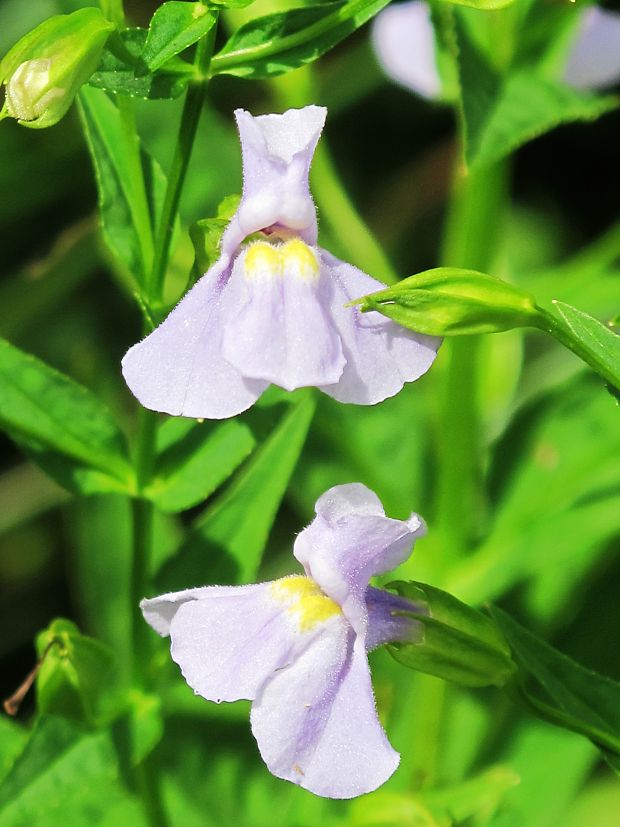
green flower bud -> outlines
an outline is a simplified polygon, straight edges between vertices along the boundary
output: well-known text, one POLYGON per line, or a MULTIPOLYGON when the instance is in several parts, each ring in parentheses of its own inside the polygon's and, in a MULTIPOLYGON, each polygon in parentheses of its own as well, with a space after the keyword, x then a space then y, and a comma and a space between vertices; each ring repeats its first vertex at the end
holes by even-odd
POLYGON ((499 279, 479 272, 446 267, 426 271, 406 279, 391 287, 366 296, 354 303, 360 303, 362 312, 377 310, 402 325, 419 333, 441 336, 500 332, 519 326, 541 326, 542 318, 533 296, 499 279))
POLYGON ((5 99, 0 118, 14 117, 21 125, 37 128, 52 126, 62 118, 72 103, 79 89, 90 77, 97 67, 106 41, 114 27, 97 8, 86 8, 67 15, 58 15, 48 19, 18 41, 0 63, 0 83, 5 84, 5 99))
POLYGON ((387 586, 424 610, 411 614, 424 630, 422 635, 417 641, 405 641, 388 644, 387 648, 396 660, 411 668, 469 687, 478 687, 492 685, 502 687, 516 671, 509 647, 494 621, 487 615, 462 603, 450 594, 423 583, 398 581, 387 586))

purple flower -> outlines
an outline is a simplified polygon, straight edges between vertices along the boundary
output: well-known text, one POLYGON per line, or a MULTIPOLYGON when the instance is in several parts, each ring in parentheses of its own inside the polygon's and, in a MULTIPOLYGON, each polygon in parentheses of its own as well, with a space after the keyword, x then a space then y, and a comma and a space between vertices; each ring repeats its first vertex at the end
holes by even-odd
POLYGON ((387 518, 377 496, 360 483, 333 487, 317 500, 315 520, 295 539, 294 554, 306 573, 269 582, 237 587, 206 586, 141 601, 141 608, 148 623, 162 635, 171 635, 171 654, 194 692, 214 702, 252 699, 251 724, 262 757, 271 772, 318 795, 334 798, 349 798, 372 791, 386 781, 396 769, 400 757, 390 745, 377 717, 366 651, 393 640, 419 641, 419 622, 394 612, 417 610, 409 601, 368 585, 371 576, 393 569, 410 555, 413 542, 425 532, 423 521, 414 513, 406 522, 387 518))
POLYGON ((340 401, 372 405, 397 393, 405 383, 420 377, 432 364, 440 340, 404 330, 376 312, 362 315, 357 308, 345 306, 351 300, 386 286, 317 247, 317 218, 308 183, 310 163, 324 123, 326 110, 315 105, 277 115, 254 117, 241 109, 235 112, 241 139, 244 175, 242 200, 222 238, 221 257, 152 334, 129 350, 123 360, 123 374, 130 389, 145 407, 175 415, 217 419, 230 417, 250 407, 271 382, 288 390, 314 385, 340 401))
POLYGON ((620 14, 595 6, 586 9, 580 17, 564 70, 564 79, 567 84, 578 89, 603 89, 617 84, 620 80, 620 14))
POLYGON ((373 45, 378 58, 386 74, 397 83, 427 99, 440 99, 442 90, 442 84, 437 65, 435 37, 429 5, 421 0, 411 1, 388 6, 374 19, 371 30, 373 45))
MULTIPOLYGON (((387 6, 373 21, 372 36, 375 52, 386 74, 397 83, 428 99, 439 100, 442 94, 442 83, 437 62, 435 37, 429 6, 421 0, 387 6)), ((560 73, 564 82, 575 89, 594 90, 612 86, 620 82, 620 14, 592 5, 582 12, 568 43, 568 48, 561 66, 560 73)))

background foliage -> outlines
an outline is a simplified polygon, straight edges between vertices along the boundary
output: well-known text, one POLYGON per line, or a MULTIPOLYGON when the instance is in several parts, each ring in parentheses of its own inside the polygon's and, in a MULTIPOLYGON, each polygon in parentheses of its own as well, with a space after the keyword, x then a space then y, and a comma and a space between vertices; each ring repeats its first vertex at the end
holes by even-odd
MULTIPOLYGON (((3 585, 2 693, 10 696, 48 646, 61 665, 46 660, 35 690, 40 716, 30 737, 22 725, 34 721, 35 697, 27 696, 16 721, 0 717, 0 825, 149 824, 141 804, 150 763, 162 771, 163 797, 173 825, 356 825, 542 827, 618 824, 620 787, 589 740, 530 717, 494 690, 467 690, 403 668, 382 650, 371 657, 380 713, 403 764, 382 790, 352 803, 324 801, 271 777, 259 760, 243 703, 219 707, 196 699, 170 662, 166 645, 145 628, 153 652, 147 686, 127 688, 132 665, 130 600, 131 496, 137 486, 129 448, 136 430, 135 405, 119 374, 120 357, 140 335, 143 315, 132 297, 134 276, 157 254, 143 226, 115 106, 102 90, 111 83, 101 70, 67 117, 51 130, 31 131, 5 121, 0 129, 0 229, 4 264, 0 286, 0 361, 0 418, 3 454, 0 478, 0 573, 3 585), (98 228, 96 186, 79 116, 106 166, 98 168, 105 245, 98 228), (60 384, 62 404, 50 403, 60 384)), ((619 681, 619 437, 617 404, 600 381, 572 354, 541 333, 514 331, 474 340, 476 370, 455 374, 446 346, 429 375, 374 409, 339 405, 323 395, 270 391, 252 411, 224 424, 167 419, 159 429, 154 476, 145 494, 157 505, 151 593, 210 582, 240 583, 290 573, 292 536, 311 520, 316 497, 333 484, 360 480, 378 493, 390 515, 404 518, 413 508, 425 517, 431 530, 397 576, 432 583, 477 606, 491 600, 581 664, 619 681)), ((274 71, 273 59, 238 66, 229 77, 223 55, 202 111, 159 312, 183 292, 195 258, 188 227, 215 214, 223 197, 240 192, 240 158, 231 110, 242 105, 255 114, 313 102, 329 107, 327 126, 312 174, 323 246, 387 282, 444 263, 490 271, 532 292, 541 303, 559 299, 606 321, 618 312, 620 115, 615 95, 579 95, 538 80, 538 58, 555 31, 549 3, 516 1, 524 24, 512 66, 491 66, 491 52, 471 37, 486 11, 465 11, 456 23, 466 160, 478 173, 485 199, 473 251, 460 248, 449 227, 469 219, 451 192, 451 172, 458 158, 457 121, 449 107, 424 102, 387 80, 372 54, 367 26, 344 40, 312 67, 301 66, 350 33, 351 25, 277 60, 296 72, 255 82, 274 71)), ((170 166, 183 98, 133 100, 157 215, 162 208, 164 173, 170 166)), ((68 0, 1 0, 0 53, 47 16, 85 5, 68 0)), ((217 47, 243 22, 279 8, 259 0, 250 7, 227 9, 218 28, 217 47)), ((147 72, 140 76, 140 94, 181 94, 180 73, 156 81, 147 72)), ((157 5, 135 0, 126 7, 132 22, 145 27, 157 5)), ((151 71, 164 59, 153 35, 148 45, 151 71)), ((251 29, 237 31, 235 48, 253 43, 251 29)), ((322 17, 328 7, 299 12, 322 17)), ((129 67, 121 82, 137 83, 129 67)))

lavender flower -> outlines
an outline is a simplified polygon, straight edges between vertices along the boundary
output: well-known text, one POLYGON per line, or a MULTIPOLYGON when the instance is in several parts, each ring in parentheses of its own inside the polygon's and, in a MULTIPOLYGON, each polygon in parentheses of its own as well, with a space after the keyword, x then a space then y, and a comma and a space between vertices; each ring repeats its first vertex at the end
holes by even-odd
POLYGON ((295 539, 294 554, 306 573, 269 582, 237 587, 206 586, 143 600, 140 606, 148 623, 161 635, 171 635, 171 653, 194 692, 214 702, 252 699, 251 726, 263 759, 272 773, 327 798, 349 798, 372 791, 386 781, 396 769, 400 757, 390 745, 377 717, 366 652, 391 640, 420 640, 420 622, 393 612, 417 610, 410 601, 368 585, 371 576, 393 569, 410 555, 413 542, 425 532, 422 520, 414 513, 406 522, 387 518, 377 496, 360 483, 333 487, 317 500, 315 520, 295 539))
POLYGON ((276 115, 253 117, 242 109, 235 112, 241 139, 244 177, 242 200, 222 238, 221 257, 152 334, 129 350, 123 360, 123 374, 130 389, 145 407, 175 415, 216 419, 230 417, 250 407, 271 382, 288 390, 314 385, 340 401, 371 405, 397 393, 405 383, 420 377, 432 364, 440 340, 406 331, 375 312, 363 317, 358 309, 346 306, 349 301, 385 286, 378 281, 317 247, 317 218, 308 183, 309 166, 327 114, 323 107, 310 106, 276 115), (258 240, 247 240, 256 233, 262 234, 258 240))
MULTIPOLYGON (((387 6, 373 21, 372 38, 375 51, 386 74, 397 83, 425 98, 437 100, 442 96, 442 83, 437 63, 435 38, 429 6, 421 0, 387 6)), ((568 49, 560 70, 563 81, 574 89, 593 90, 607 88, 620 82, 620 14, 592 5, 582 12, 568 42, 568 49)))

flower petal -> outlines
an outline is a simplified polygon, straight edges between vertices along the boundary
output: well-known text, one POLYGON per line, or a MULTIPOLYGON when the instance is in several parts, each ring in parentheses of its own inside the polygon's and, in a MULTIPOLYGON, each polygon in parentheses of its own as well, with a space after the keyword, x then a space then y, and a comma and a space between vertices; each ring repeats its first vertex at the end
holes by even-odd
POLYGON ((238 370, 227 362, 221 355, 223 321, 237 302, 234 287, 229 278, 230 268, 221 258, 189 292, 156 330, 129 350, 122 361, 123 375, 130 389, 143 406, 160 412, 191 417, 220 419, 238 414, 251 406, 267 386, 267 382, 244 378, 238 370))
POLYGON ((388 779, 398 766, 399 756, 390 745, 377 717, 368 664, 363 647, 342 621, 334 619, 289 666, 277 672, 266 684, 252 705, 251 724, 263 759, 273 774, 298 785, 318 795, 340 799, 354 797, 374 790, 388 779))
POLYGON ((325 251, 321 251, 322 266, 329 275, 333 288, 331 313, 341 338, 346 364, 341 377, 336 384, 321 386, 321 390, 339 401, 360 404, 375 404, 398 393, 406 382, 414 381, 427 371, 433 363, 441 339, 411 332, 374 312, 362 315, 357 307, 346 307, 348 302, 385 287, 382 283, 372 278, 353 266, 340 261, 325 251))
POLYGON ((564 81, 575 89, 600 89, 612 86, 620 81, 620 14, 593 5, 585 10, 578 24, 577 33, 570 50, 564 73, 564 81))
POLYGON ((226 359, 246 376, 271 382, 290 391, 300 387, 337 382, 342 373, 345 362, 339 337, 329 316, 329 282, 320 273, 314 252, 299 239, 278 247, 261 242, 249 248, 239 258, 232 278, 237 278, 237 269, 244 273, 247 299, 226 329, 223 342, 223 352, 226 359))
POLYGON ((425 614, 424 607, 415 604, 405 598, 387 591, 369 586, 365 595, 366 607, 368 615, 368 629, 365 642, 366 651, 370 651, 381 645, 395 641, 405 641, 411 643, 417 643, 423 639, 424 629, 422 623, 414 619, 409 615, 402 614, 403 612, 425 614))
POLYGON ((414 513, 406 522, 386 517, 377 497, 363 485, 356 483, 333 487, 320 497, 315 506, 317 515, 313 522, 298 535, 294 547, 294 554, 308 574, 331 599, 337 602, 359 636, 363 639, 367 628, 366 590, 370 577, 392 569, 409 557, 414 540, 425 533, 424 522, 414 513))
POLYGON ((318 106, 308 106, 301 109, 291 109, 282 114, 272 114, 255 117, 241 109, 235 111, 242 147, 243 171, 243 192, 240 205, 223 237, 222 250, 225 255, 232 256, 243 239, 255 232, 277 226, 295 230, 308 243, 315 244, 317 236, 316 212, 309 189, 308 174, 313 154, 325 121, 326 109, 318 106))
POLYGON ((387 75, 399 84, 428 99, 437 99, 441 93, 441 81, 438 70, 435 49, 435 38, 430 11, 426 2, 414 1, 387 6, 374 20, 372 30, 372 40, 377 55, 387 75))
POLYGON ((337 605, 320 593, 316 585, 302 575, 247 587, 208 587, 202 590, 199 598, 183 602, 178 608, 170 623, 171 655, 180 667, 187 682, 197 694, 215 702, 254 698, 266 679, 276 671, 292 663, 317 635, 321 635, 325 624, 333 620, 345 623, 337 605))
POLYGON ((233 593, 237 595, 261 588, 262 584, 252 584, 238 587, 232 586, 208 586, 185 589, 181 591, 168 593, 152 598, 145 598, 140 603, 140 607, 146 620, 152 628, 162 636, 170 635, 170 625, 177 611, 184 603, 208 597, 225 596, 233 593))

